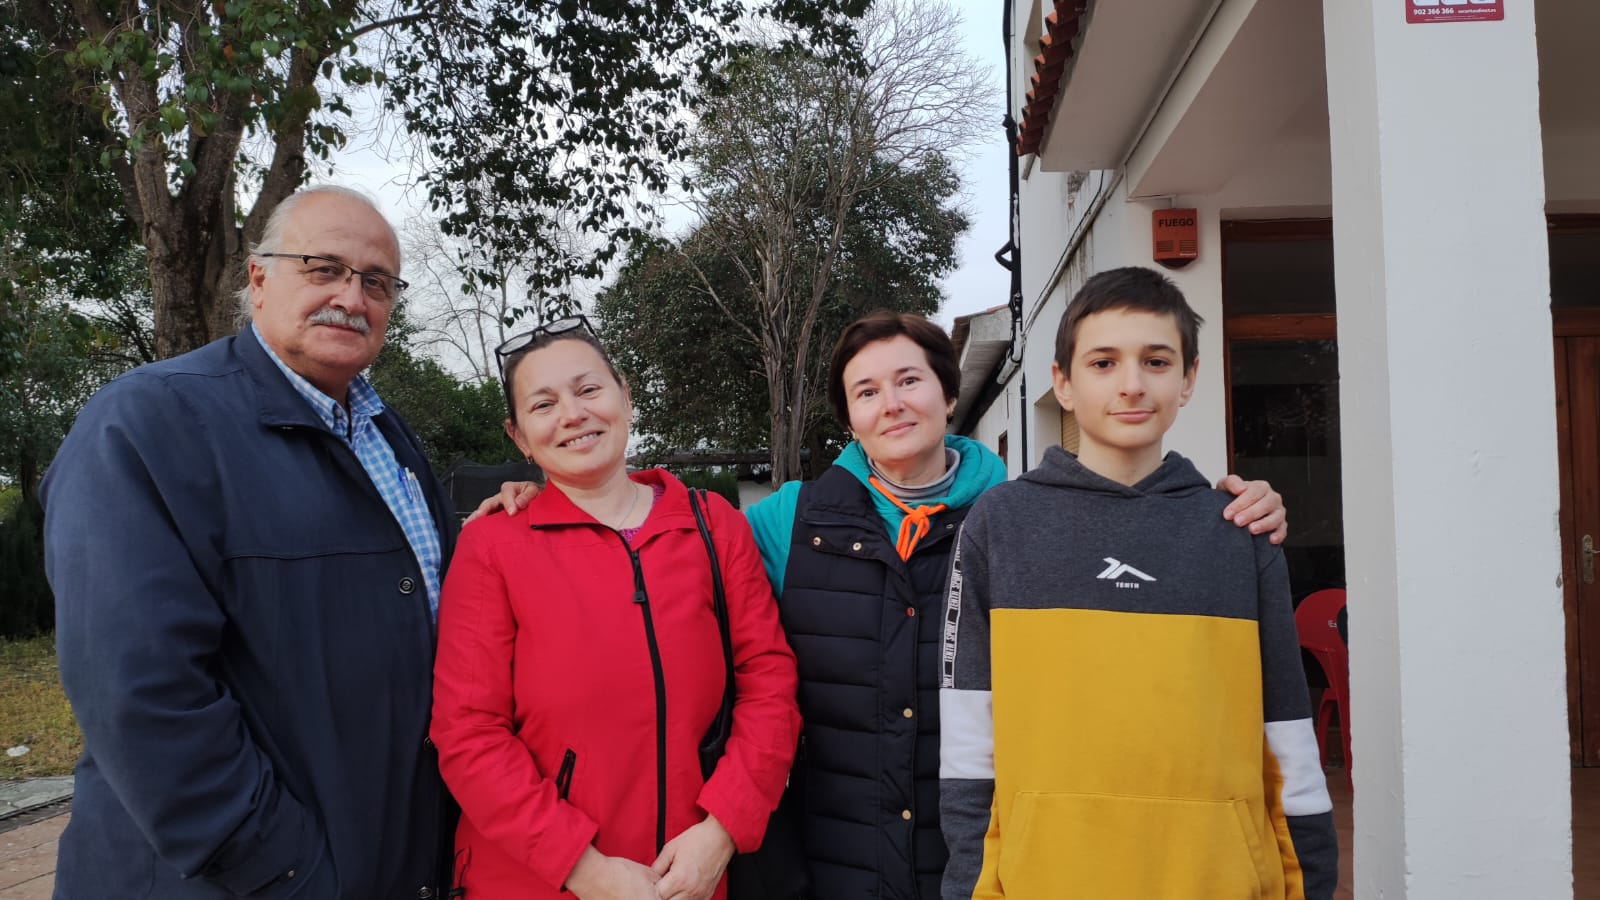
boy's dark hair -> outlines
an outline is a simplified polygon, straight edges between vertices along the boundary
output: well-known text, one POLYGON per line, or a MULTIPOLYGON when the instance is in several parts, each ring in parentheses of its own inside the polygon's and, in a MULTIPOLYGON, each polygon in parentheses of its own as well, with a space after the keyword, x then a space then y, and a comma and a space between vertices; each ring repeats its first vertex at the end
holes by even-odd
POLYGON ((960 368, 951 339, 942 328, 919 315, 878 310, 858 319, 844 329, 833 351, 828 376, 828 390, 830 405, 839 422, 849 428, 848 402, 843 371, 850 361, 869 344, 903 335, 909 338, 925 352, 931 369, 940 382, 945 399, 951 401, 958 399, 961 379, 960 368))
POLYGON ((1180 350, 1185 374, 1192 370, 1198 355, 1198 332, 1203 320, 1188 304, 1180 289, 1163 274, 1145 267, 1123 267, 1102 272, 1090 277, 1069 303, 1058 327, 1055 345, 1055 361, 1063 373, 1070 377, 1070 366, 1075 349, 1078 326, 1087 316, 1113 310, 1131 310, 1172 316, 1180 334, 1180 350))

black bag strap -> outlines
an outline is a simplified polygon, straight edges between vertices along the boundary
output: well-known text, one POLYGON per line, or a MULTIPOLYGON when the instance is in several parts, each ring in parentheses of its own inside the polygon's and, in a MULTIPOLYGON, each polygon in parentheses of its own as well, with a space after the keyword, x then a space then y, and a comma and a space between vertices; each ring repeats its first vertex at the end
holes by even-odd
POLYGON ((735 700, 735 677, 728 606, 718 557, 702 505, 707 504, 706 493, 703 489, 691 488, 689 492, 690 504, 710 561, 713 587, 713 606, 719 629, 725 665, 725 690, 713 732, 726 736, 731 733, 732 712, 735 700))

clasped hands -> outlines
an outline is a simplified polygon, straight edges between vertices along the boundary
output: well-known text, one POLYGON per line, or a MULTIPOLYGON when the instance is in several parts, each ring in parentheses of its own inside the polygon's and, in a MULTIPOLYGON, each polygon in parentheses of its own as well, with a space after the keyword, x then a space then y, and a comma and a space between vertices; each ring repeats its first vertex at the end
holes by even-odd
POLYGON ((687 829, 665 844, 654 863, 649 868, 626 858, 606 856, 592 847, 587 848, 568 878, 567 889, 580 900, 710 900, 735 850, 734 842, 724 827, 709 814, 705 820, 687 829))

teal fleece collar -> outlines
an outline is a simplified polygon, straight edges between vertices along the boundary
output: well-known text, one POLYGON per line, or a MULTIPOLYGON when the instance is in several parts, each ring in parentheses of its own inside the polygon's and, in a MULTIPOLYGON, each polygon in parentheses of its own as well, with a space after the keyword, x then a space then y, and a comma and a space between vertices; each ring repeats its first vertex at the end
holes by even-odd
MULTIPOLYGON (((948 495, 927 501, 925 505, 943 504, 949 509, 963 509, 972 505, 984 491, 1006 480, 1005 462, 981 444, 966 437, 946 435, 945 446, 956 450, 962 455, 956 479, 948 495)), ((872 473, 866 455, 859 442, 851 441, 834 463, 854 475, 863 485, 867 485, 876 510, 884 520, 889 534, 897 534, 905 514, 890 499, 867 484, 872 473)))

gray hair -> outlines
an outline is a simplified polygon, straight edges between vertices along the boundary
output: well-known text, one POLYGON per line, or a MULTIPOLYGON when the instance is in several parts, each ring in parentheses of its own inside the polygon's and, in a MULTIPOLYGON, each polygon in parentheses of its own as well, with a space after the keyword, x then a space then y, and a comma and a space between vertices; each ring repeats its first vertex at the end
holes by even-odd
MULTIPOLYGON (((265 224, 261 240, 250 248, 244 260, 244 283, 236 293, 238 305, 238 323, 241 328, 250 323, 252 315, 251 290, 248 274, 250 260, 257 260, 258 264, 269 268, 275 260, 258 260, 258 254, 280 252, 283 232, 289 219, 300 204, 312 196, 323 195, 334 196, 358 202, 367 206, 388 224, 375 199, 363 191, 335 184, 320 184, 301 189, 283 200, 273 209, 265 224)), ((400 242, 393 226, 389 225, 397 250, 397 275, 401 261, 400 242)))

